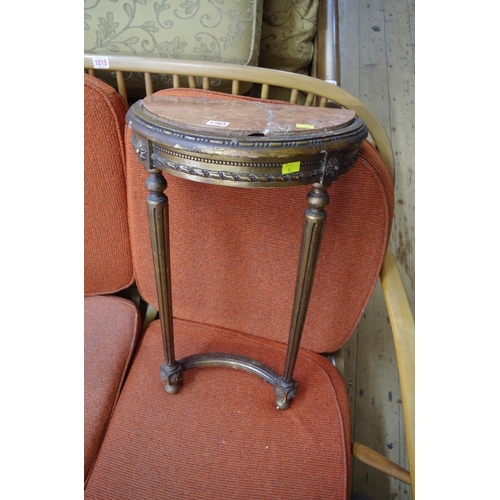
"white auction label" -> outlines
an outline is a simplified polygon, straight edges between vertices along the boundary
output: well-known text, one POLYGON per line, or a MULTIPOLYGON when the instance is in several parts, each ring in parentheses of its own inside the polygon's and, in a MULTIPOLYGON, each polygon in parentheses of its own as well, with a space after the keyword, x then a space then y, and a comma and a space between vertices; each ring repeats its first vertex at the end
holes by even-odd
POLYGON ((93 66, 95 69, 104 68, 109 68, 109 62, 108 57, 104 56, 93 56, 92 58, 93 62, 93 66))
POLYGON ((209 125, 221 127, 227 127, 230 123, 231 122, 226 122, 211 120, 210 120, 206 122, 206 125, 209 125))

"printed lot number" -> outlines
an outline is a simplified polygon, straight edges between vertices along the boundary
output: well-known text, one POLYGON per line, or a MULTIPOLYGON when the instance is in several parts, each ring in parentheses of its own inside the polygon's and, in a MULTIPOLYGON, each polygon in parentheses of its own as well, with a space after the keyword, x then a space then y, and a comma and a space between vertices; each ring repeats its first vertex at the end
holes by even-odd
POLYGON ((105 68, 109 68, 109 61, 107 57, 103 56, 95 56, 91 59, 93 59, 93 67, 96 69, 105 68))

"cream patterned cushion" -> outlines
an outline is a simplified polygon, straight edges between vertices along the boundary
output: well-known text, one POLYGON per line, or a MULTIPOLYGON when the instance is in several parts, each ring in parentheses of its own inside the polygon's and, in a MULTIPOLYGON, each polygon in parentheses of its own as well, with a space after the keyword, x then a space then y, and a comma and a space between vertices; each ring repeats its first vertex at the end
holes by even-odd
POLYGON ((314 44, 317 28, 317 16, 319 0, 264 0, 262 30, 260 46, 259 66, 293 72, 308 74, 308 70, 313 58, 314 44))
MULTIPOLYGON (((258 61, 262 20, 262 0, 85 0, 84 15, 84 52, 97 55, 126 55, 222 62, 244 65, 257 65, 258 61)), ((143 76, 136 74, 126 74, 127 89, 144 93, 143 76)), ((153 83, 154 91, 171 86, 171 82, 167 76, 154 75, 153 83)), ((224 87, 217 90, 225 91, 224 87)))

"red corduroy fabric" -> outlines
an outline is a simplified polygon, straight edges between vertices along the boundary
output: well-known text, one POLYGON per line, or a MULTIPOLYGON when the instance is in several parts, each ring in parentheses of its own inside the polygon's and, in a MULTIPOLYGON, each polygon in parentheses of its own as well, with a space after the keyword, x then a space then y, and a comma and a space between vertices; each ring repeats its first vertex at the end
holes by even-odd
MULTIPOLYGON (((350 439, 348 398, 341 376, 325 357, 306 351, 300 351, 295 374, 299 386, 296 397, 290 409, 280 412, 275 408, 273 388, 255 375, 228 368, 191 369, 184 373, 184 385, 177 395, 168 395, 158 374, 163 354, 159 322, 154 322, 146 333, 115 410, 85 493, 86 500, 118 499, 125 500, 208 499, 347 499, 349 489, 350 439)), ((247 355, 264 362, 279 372, 283 369, 285 346, 274 342, 187 321, 174 320, 177 358, 198 352, 228 351, 247 355)))
POLYGON ((133 273, 127 216, 123 136, 125 109, 122 100, 112 88, 95 78, 85 74, 84 86, 85 106, 85 261, 84 340, 85 423, 84 428, 84 480, 86 481, 94 463, 135 347, 140 329, 141 322, 138 310, 132 302, 118 297, 96 295, 113 293, 131 284, 133 280, 133 273))
POLYGON ((96 296, 84 298, 84 368, 85 372, 84 405, 85 418, 84 435, 84 475, 86 480, 96 457, 117 398, 136 344, 140 327, 140 319, 137 308, 132 302, 118 297, 108 296, 104 297, 96 296))
POLYGON ((85 262, 85 295, 113 293, 129 286, 133 281, 133 273, 127 217, 126 190, 124 173, 125 163, 123 135, 125 119, 125 109, 122 99, 113 88, 94 77, 85 74, 84 89, 84 163, 85 175, 84 207, 85 229, 84 234, 85 248, 84 252, 85 262))
MULTIPOLYGON (((287 342, 292 309, 304 211, 309 186, 280 189, 245 189, 196 183, 165 174, 168 186, 165 192, 169 199, 173 310, 176 317, 247 333, 283 343, 287 342)), ((330 352, 339 349, 355 328, 376 283, 388 242, 393 212, 393 185, 382 159, 370 143, 366 142, 361 146, 361 155, 353 169, 335 182, 329 190, 330 202, 316 276, 301 346, 316 352, 330 352)), ((127 129, 126 138, 129 212, 134 263, 139 290, 147 302, 157 305, 157 300, 147 221, 145 181, 148 175, 139 163, 130 141, 131 132, 127 129)), ((251 99, 242 97, 190 89, 173 89, 158 92, 165 95, 202 95, 220 99, 251 99)))
MULTIPOLYGON (((272 498, 295 499, 347 499, 349 487, 350 453, 349 407, 345 384, 329 360, 315 353, 338 349, 353 330, 375 284, 387 244, 392 217, 392 184, 378 153, 368 144, 363 144, 358 164, 329 189, 331 201, 302 347, 293 376, 300 385, 291 408, 283 412, 275 410, 273 388, 254 375, 226 368, 195 369, 185 372, 183 389, 173 396, 166 393, 158 372, 164 356, 158 321, 152 324, 146 333, 119 400, 85 492, 86 499, 254 499, 272 498)), ((178 359, 190 354, 215 351, 242 354, 266 363, 279 373, 283 370, 308 186, 275 190, 256 190, 204 185, 166 175, 169 201, 175 348, 178 359)), ((139 289, 147 301, 156 305, 156 293, 147 221, 145 180, 147 175, 138 163, 127 132, 127 181, 133 257, 139 289)), ((172 95, 214 94, 184 89, 172 91, 172 95)))

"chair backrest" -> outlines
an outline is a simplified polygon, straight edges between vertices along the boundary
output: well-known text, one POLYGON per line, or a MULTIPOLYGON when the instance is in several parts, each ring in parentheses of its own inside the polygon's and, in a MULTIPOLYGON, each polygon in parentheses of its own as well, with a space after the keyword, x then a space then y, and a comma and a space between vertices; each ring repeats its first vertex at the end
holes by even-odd
MULTIPOLYGON (((169 201, 173 312, 176 317, 260 336, 286 344, 291 317, 304 210, 309 186, 280 189, 252 190, 200 184, 166 175, 169 201)), ((354 330, 377 280, 389 239, 393 210, 393 185, 385 164, 372 146, 365 141, 355 167, 332 185, 326 225, 310 305, 301 346, 317 352, 330 352, 339 348, 354 330)), ((128 192, 133 256, 139 290, 146 301, 157 307, 157 301, 147 221, 145 181, 147 174, 139 163, 131 142, 131 132, 126 132, 128 192)), ((158 93, 184 96, 204 91, 184 89, 170 89, 158 93)), ((237 95, 211 94, 221 99, 243 99, 237 95)))
POLYGON ((84 133, 85 223, 84 241, 85 271, 85 296, 114 293, 131 285, 134 279, 128 226, 125 175, 124 128, 125 122, 125 107, 122 100, 113 88, 96 78, 86 74, 84 83, 85 115, 84 133))

